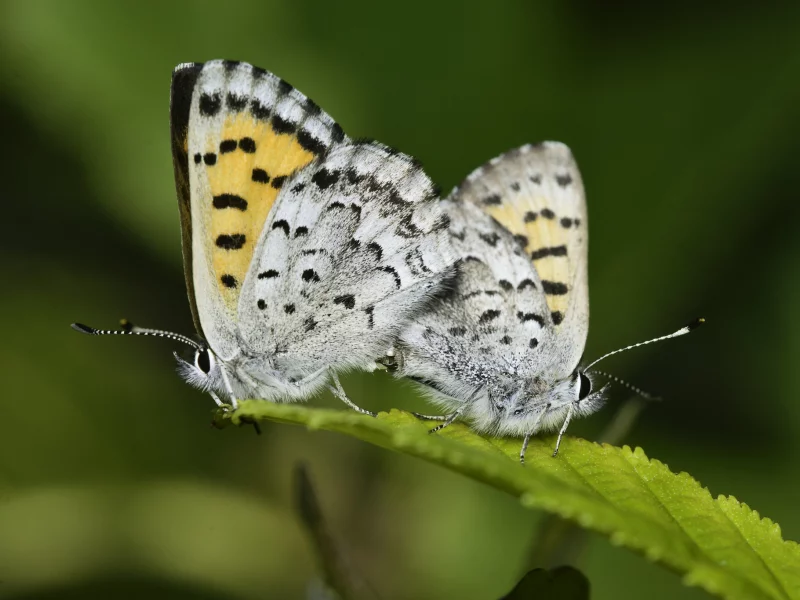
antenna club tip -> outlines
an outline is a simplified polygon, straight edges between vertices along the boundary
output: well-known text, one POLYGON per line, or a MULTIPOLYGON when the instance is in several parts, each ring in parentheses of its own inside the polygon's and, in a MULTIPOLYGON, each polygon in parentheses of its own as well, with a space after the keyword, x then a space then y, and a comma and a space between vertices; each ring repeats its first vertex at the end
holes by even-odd
POLYGON ((687 329, 690 331, 695 329, 699 327, 703 324, 705 323, 705 319, 702 317, 698 317, 700 318, 697 318, 687 325, 687 329))
POLYGON ((96 335, 96 329, 80 323, 72 323, 71 328, 81 333, 92 335, 96 335))

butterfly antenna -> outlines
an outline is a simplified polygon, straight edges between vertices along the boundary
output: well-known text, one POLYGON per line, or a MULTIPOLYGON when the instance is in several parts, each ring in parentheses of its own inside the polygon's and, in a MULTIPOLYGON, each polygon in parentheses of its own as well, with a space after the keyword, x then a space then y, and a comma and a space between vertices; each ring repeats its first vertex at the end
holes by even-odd
POLYGON ((594 370, 593 373, 596 373, 611 380, 620 385, 632 391, 639 396, 647 400, 655 401, 657 400, 661 400, 661 397, 653 395, 637 387, 618 377, 606 372, 598 370, 594 370))
POLYGON ((693 321, 679 330, 673 333, 638 343, 607 353, 594 361, 584 369, 584 372, 588 372, 591 368, 593 366, 608 357, 623 352, 645 345, 673 338, 684 335, 695 329, 705 322, 705 318, 698 318, 693 321))
POLYGON ((181 334, 160 330, 143 328, 135 326, 126 320, 122 320, 121 323, 122 328, 118 330, 104 330, 98 329, 79 323, 72 323, 71 326, 75 331, 89 335, 135 335, 159 337, 177 341, 184 343, 198 350, 202 349, 202 346, 190 338, 181 334))

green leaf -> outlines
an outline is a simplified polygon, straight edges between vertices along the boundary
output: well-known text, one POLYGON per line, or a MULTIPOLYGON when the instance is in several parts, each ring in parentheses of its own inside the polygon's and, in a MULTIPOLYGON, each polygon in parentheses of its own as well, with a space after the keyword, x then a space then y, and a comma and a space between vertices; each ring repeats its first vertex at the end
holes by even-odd
POLYGON ((565 437, 558 457, 552 457, 553 437, 532 439, 524 466, 517 461, 521 440, 480 437, 458 422, 433 435, 428 435, 428 426, 409 413, 393 410, 374 418, 347 411, 316 409, 295 405, 245 400, 234 413, 217 412, 217 423, 269 420, 346 434, 379 446, 415 456, 454 470, 518 497, 524 506, 552 513, 608 536, 613 544, 625 546, 683 575, 683 582, 727 599, 800 599, 800 545, 781 539, 780 527, 732 497, 714 497, 687 473, 673 474, 665 464, 647 457, 643 450, 601 445, 577 438, 565 437))

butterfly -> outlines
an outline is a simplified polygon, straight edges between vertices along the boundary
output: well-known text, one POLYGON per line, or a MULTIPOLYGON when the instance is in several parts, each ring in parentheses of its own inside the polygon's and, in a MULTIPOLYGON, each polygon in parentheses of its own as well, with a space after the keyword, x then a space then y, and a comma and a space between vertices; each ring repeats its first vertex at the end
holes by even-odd
MULTIPOLYGON (((521 463, 532 434, 559 428, 555 452, 571 419, 591 414, 603 407, 605 387, 595 391, 590 370, 578 368, 588 335, 589 313, 587 211, 583 184, 578 167, 568 147, 555 141, 521 147, 495 158, 469 175, 441 204, 450 219, 449 235, 460 261, 460 271, 453 287, 429 306, 402 331, 394 354, 385 360, 398 377, 405 377, 420 384, 449 414, 424 418, 443 421, 433 432, 463 417, 479 432, 523 437, 521 463)), ((687 328, 644 344, 689 332, 687 328)))
POLYGON ((181 225, 185 277, 194 324, 202 342, 179 334, 130 326, 120 330, 98 330, 78 323, 72 326, 83 333, 153 335, 184 342, 195 349, 192 362, 176 356, 181 376, 190 384, 210 393, 217 403, 236 407, 239 399, 254 398, 275 401, 300 401, 327 387, 354 409, 365 412, 346 397, 336 373, 353 369, 374 370, 375 358, 384 354, 404 324, 418 313, 452 275, 455 259, 448 235, 449 219, 438 204, 438 192, 417 161, 382 144, 349 139, 338 124, 315 103, 274 74, 242 62, 219 60, 179 65, 173 73, 171 92, 171 138, 181 225))

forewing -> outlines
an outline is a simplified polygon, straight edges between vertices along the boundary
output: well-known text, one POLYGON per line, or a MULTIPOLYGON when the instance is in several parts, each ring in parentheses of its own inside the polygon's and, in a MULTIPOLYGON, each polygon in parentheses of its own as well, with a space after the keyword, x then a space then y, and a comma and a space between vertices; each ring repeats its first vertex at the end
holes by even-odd
POLYGON ((204 64, 192 63, 180 65, 173 73, 171 100, 171 120, 173 155, 182 225, 184 264, 189 295, 196 326, 218 354, 225 358, 236 350, 232 334, 236 326, 239 294, 261 232, 282 185, 290 176, 346 139, 340 127, 314 103, 277 76, 248 64, 231 61, 212 61, 204 64))
POLYGON ((588 331, 589 306, 588 291, 588 228, 584 188, 577 165, 568 147, 558 142, 546 142, 536 145, 527 145, 499 156, 470 174, 451 196, 454 200, 466 202, 479 206, 512 234, 535 266, 547 304, 547 322, 554 330, 548 350, 553 366, 563 368, 563 377, 574 369, 582 355, 588 331))
POLYGON ((448 219, 440 209, 434 186, 415 161, 375 142, 335 147, 327 156, 291 178, 283 187, 257 247, 254 264, 243 289, 240 307, 243 324, 241 334, 249 351, 274 358, 274 365, 284 373, 302 376, 323 368, 369 368, 393 343, 398 330, 438 291, 455 262, 447 231, 448 219))

